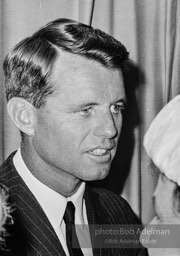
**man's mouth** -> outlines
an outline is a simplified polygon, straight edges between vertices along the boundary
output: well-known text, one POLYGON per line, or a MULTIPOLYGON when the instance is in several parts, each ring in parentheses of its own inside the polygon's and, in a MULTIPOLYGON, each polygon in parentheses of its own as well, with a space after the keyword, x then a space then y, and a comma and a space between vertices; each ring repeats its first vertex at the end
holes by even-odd
POLYGON ((110 150, 104 149, 95 149, 91 151, 88 152, 91 154, 95 156, 103 156, 107 154, 110 154, 110 150))

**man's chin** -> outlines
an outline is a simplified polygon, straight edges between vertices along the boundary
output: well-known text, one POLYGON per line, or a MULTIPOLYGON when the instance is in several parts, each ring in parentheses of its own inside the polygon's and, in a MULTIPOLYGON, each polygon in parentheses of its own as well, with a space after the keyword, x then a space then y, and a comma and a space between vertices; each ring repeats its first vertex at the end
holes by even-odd
POLYGON ((110 170, 109 168, 107 169, 105 169, 98 172, 91 172, 89 176, 89 172, 88 174, 85 178, 84 176, 83 179, 85 181, 96 181, 105 179, 108 175, 110 170))

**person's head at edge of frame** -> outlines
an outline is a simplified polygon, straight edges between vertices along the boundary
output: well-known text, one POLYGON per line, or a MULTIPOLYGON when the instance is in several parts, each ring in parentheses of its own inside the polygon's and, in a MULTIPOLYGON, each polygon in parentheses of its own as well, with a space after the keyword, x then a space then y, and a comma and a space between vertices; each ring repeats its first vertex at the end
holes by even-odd
POLYGON ((158 181, 155 189, 153 195, 153 201, 156 215, 149 224, 180 224, 180 169, 180 160, 179 162, 180 149, 180 95, 177 95, 164 106, 153 120, 144 137, 144 147, 147 154, 150 158, 151 162, 150 166, 150 170, 153 170, 153 173, 158 174, 158 181))
POLYGON ((123 75, 129 62, 129 54, 124 45, 120 42, 104 32, 73 20, 59 19, 49 23, 31 36, 19 42, 6 57, 4 63, 5 84, 8 112, 13 122, 20 131, 22 136, 21 149, 22 156, 27 166, 34 176, 46 185, 64 196, 68 196, 74 193, 82 181, 90 181, 104 179, 109 172, 112 161, 115 155, 122 124, 122 111, 126 100, 123 75))

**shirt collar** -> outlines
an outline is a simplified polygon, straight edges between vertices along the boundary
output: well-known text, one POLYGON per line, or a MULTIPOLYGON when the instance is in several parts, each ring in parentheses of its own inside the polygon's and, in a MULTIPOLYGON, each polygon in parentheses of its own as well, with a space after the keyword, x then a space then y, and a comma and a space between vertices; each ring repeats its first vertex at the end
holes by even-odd
POLYGON ((13 159, 14 164, 19 174, 22 178, 28 187, 34 195, 43 209, 54 229, 57 230, 61 224, 65 210, 67 202, 68 201, 72 201, 74 204, 77 210, 81 223, 84 223, 83 212, 83 197, 85 188, 85 184, 83 181, 82 183, 78 189, 75 194, 74 194, 70 197, 67 198, 58 193, 45 185, 42 183, 37 179, 35 177, 29 170, 25 164, 22 158, 20 150, 20 148, 15 155, 13 159))
MULTIPOLYGON (((80 223, 76 223, 79 224, 84 224, 85 222, 83 215, 83 197, 85 189, 85 182, 82 182, 80 186, 76 192, 72 196, 67 198, 67 201, 72 201, 74 203, 76 210, 77 208, 77 213, 79 216, 80 223)), ((76 216, 75 219, 77 219, 76 216)))

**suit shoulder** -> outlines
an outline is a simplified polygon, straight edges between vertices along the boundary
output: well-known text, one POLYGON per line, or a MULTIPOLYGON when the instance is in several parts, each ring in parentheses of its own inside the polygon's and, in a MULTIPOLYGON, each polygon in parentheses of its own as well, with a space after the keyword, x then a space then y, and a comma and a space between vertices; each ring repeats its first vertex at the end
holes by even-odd
POLYGON ((92 188, 93 201, 94 201, 96 205, 95 207, 98 207, 108 214, 113 218, 114 218, 114 222, 121 224, 121 223, 136 224, 140 224, 140 222, 127 201, 119 195, 116 194, 111 191, 105 189, 99 188, 92 188))
POLYGON ((13 162, 13 158, 16 152, 12 152, 14 153, 11 153, 7 159, 1 164, 0 169, 0 183, 5 183, 10 179, 12 175, 12 170, 13 172, 15 168, 13 162))
POLYGON ((15 150, 14 152, 12 152, 0 166, 0 171, 2 171, 8 167, 12 165, 13 161, 13 158, 16 152, 15 150))
POLYGON ((108 204, 119 204, 125 207, 130 207, 128 203, 124 198, 119 195, 118 195, 113 192, 106 189, 100 188, 92 188, 93 194, 97 196, 98 196, 98 197, 101 201, 105 201, 108 204))

